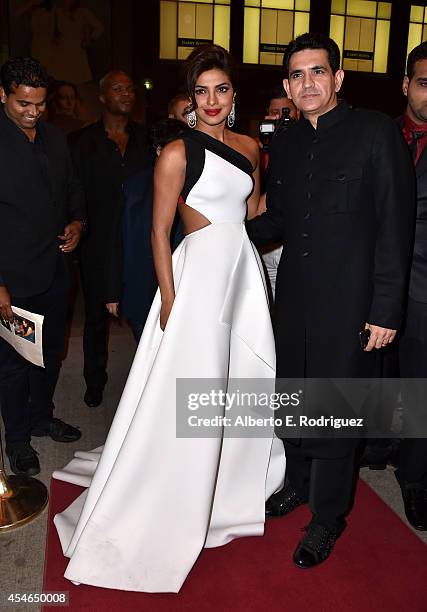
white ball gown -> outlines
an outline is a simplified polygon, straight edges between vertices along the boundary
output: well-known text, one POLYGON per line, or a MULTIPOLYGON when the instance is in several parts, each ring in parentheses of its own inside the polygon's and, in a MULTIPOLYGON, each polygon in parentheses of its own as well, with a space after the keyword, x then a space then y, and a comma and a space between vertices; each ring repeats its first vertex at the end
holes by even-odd
POLYGON ((262 267, 258 256, 245 231, 246 200, 252 189, 251 164, 244 156, 208 135, 196 130, 184 137, 187 161, 184 201, 208 219, 211 224, 186 236, 173 255, 173 269, 176 297, 164 333, 159 326, 161 299, 157 292, 115 417, 102 452, 81 453, 55 477, 89 487, 69 508, 54 518, 65 556, 70 558, 64 577, 74 582, 114 589, 150 592, 178 592, 203 547, 220 546, 238 537, 264 534, 265 500, 282 485, 285 466, 283 444, 270 431, 269 437, 245 437, 181 438, 176 436, 176 378, 275 378, 275 350, 262 267))

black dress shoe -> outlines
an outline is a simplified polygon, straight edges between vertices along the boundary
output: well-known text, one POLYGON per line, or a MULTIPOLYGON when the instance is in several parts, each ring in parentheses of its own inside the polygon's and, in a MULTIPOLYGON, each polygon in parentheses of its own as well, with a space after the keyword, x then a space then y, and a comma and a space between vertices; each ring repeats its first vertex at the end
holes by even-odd
POLYGON ((299 497, 295 489, 288 484, 279 491, 271 496, 267 501, 265 507, 265 514, 267 518, 283 516, 289 513, 297 507, 307 502, 305 500, 299 497))
POLYGON ((425 531, 427 530, 427 489, 421 488, 402 488, 402 496, 404 504, 405 513, 408 521, 413 528, 418 530, 425 531))
POLYGON ((84 396, 84 401, 88 407, 97 407, 102 403, 103 397, 103 391, 95 390, 91 390, 87 389, 84 396))
POLYGON ((385 470, 388 464, 397 468, 399 451, 400 440, 396 439, 391 439, 388 444, 366 444, 365 448, 360 459, 360 467, 368 467, 372 470, 385 470))
POLYGON ((74 442, 81 438, 81 431, 77 428, 67 424, 61 420, 53 417, 53 419, 45 423, 43 423, 35 427, 31 431, 31 435, 37 437, 43 437, 48 436, 55 441, 60 442, 74 442))
POLYGON ((31 446, 29 442, 16 442, 8 445, 6 448, 6 453, 9 459, 10 468, 14 474, 19 475, 33 476, 40 473, 40 466, 36 451, 31 446))
POLYGON ((331 553, 336 541, 339 537, 338 534, 333 533, 323 526, 318 524, 308 525, 305 534, 298 545, 294 553, 293 560, 298 567, 304 569, 309 569, 319 564, 327 559, 331 553))

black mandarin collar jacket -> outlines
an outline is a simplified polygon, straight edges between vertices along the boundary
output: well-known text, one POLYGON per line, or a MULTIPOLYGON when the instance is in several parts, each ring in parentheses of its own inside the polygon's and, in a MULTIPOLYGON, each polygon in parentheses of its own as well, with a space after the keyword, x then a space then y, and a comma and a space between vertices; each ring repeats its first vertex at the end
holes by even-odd
POLYGON ((360 109, 353 110, 344 101, 318 119, 317 130, 304 118, 273 140, 267 194, 267 213, 247 223, 248 232, 256 244, 283 241, 284 250, 278 270, 275 311, 278 376, 360 376, 369 374, 369 354, 360 351, 358 333, 367 322, 390 328, 399 328, 407 290, 408 271, 413 239, 414 205, 414 172, 406 143, 394 122, 382 113, 360 109))

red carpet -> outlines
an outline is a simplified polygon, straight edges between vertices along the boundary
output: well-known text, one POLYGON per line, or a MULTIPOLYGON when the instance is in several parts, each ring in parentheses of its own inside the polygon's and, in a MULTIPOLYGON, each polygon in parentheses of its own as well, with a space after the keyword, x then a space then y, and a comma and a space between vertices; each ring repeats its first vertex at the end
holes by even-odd
POLYGON ((266 536, 240 539, 220 548, 204 550, 179 594, 155 594, 131 593, 72 584, 62 577, 68 560, 63 557, 52 519, 53 515, 63 510, 81 491, 79 487, 52 480, 44 584, 44 591, 69 591, 70 597, 69 609, 73 611, 108 612, 128 611, 147 612, 173 612, 177 611, 198 612, 216 611, 237 612, 307 612, 377 612, 380 608, 392 612, 427 612, 427 548, 365 483, 359 482, 355 506, 349 520, 348 528, 336 545, 332 556, 326 563, 313 570, 304 571, 292 566, 292 553, 301 536, 300 528, 308 522, 309 512, 306 507, 299 508, 287 517, 267 522, 266 536))

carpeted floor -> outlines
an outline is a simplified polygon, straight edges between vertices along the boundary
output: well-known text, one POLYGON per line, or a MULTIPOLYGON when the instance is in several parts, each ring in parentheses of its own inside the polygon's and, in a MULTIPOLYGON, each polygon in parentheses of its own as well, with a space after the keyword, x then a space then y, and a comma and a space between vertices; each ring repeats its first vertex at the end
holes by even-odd
POLYGON ((56 531, 52 521, 54 514, 63 510, 81 491, 80 487, 53 480, 51 488, 51 501, 45 573, 45 591, 69 591, 69 610, 77 611, 103 612, 107 609, 113 610, 149 612, 189 611, 200 612, 222 610, 237 612, 249 611, 316 610, 327 612, 376 612, 379 608, 392 612, 425 612, 427 608, 427 548, 363 481, 359 481, 354 508, 349 519, 349 527, 337 543, 333 555, 326 563, 311 571, 299 570, 291 561, 293 551, 301 535, 301 528, 309 522, 310 513, 306 507, 299 508, 287 517, 267 522, 265 537, 242 538, 222 547, 203 550, 179 594, 151 594, 126 592, 73 584, 62 577, 68 560, 63 557, 56 531))

